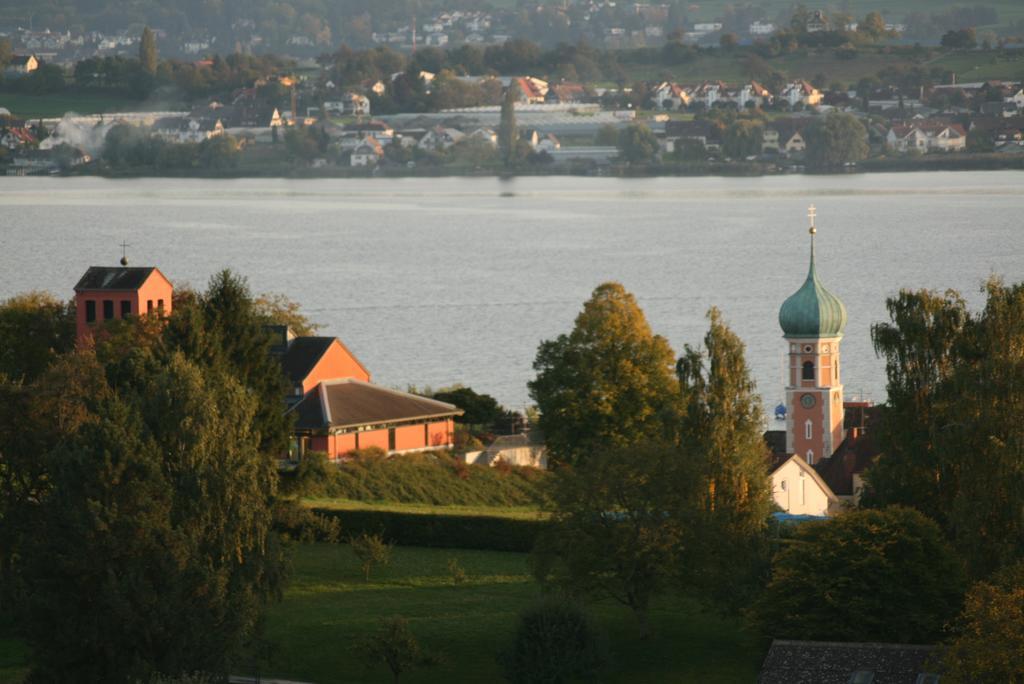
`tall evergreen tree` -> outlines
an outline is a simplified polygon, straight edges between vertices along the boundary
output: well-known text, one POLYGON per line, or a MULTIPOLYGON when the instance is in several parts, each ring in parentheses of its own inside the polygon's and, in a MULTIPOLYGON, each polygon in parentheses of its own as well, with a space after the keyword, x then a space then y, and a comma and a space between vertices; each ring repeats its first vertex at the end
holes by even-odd
MULTIPOLYGON (((697 508, 702 542, 692 545, 689 567, 696 573, 687 579, 711 591, 721 590, 721 595, 738 602, 742 599, 741 587, 756 587, 766 561, 763 535, 772 504, 765 447, 763 439, 763 413, 744 355, 744 343, 727 327, 716 307, 707 312, 710 326, 704 338, 704 351, 688 346, 676 365, 684 410, 679 437, 683 450, 698 462, 697 471, 704 483, 697 508)), ((693 477, 691 467, 683 471, 683 478, 693 477)))
POLYGON ((553 461, 572 464, 583 461, 589 453, 650 442, 663 442, 671 436, 678 414, 678 385, 672 374, 673 353, 665 338, 653 334, 634 297, 618 283, 605 283, 596 288, 576 320, 572 333, 541 343, 534 364, 538 377, 528 385, 540 411, 540 424, 553 461))
POLYGON ((269 352, 270 339, 265 327, 267 320, 265 313, 256 303, 245 279, 225 269, 212 277, 206 290, 190 303, 186 299, 180 307, 177 301, 165 338, 171 350, 180 349, 189 358, 205 366, 222 370, 253 392, 259 400, 255 417, 255 428, 259 436, 262 452, 277 456, 286 452, 291 425, 283 411, 282 398, 288 393, 288 386, 279 363, 269 352))
POLYGON ((140 42, 140 48, 139 57, 141 65, 144 71, 151 75, 155 75, 158 65, 158 55, 155 36, 152 30, 147 25, 143 31, 140 42))
POLYGON ((511 166, 515 163, 518 149, 519 135, 515 113, 515 105, 520 94, 520 89, 516 82, 512 81, 506 89, 502 100, 498 138, 499 147, 505 166, 511 166))

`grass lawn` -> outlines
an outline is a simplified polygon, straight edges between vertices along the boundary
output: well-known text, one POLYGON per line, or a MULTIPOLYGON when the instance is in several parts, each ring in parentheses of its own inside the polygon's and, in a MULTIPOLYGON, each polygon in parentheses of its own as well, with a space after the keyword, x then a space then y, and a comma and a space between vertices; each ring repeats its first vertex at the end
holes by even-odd
POLYGON ((369 510, 421 514, 441 514, 494 517, 505 517, 517 519, 536 519, 545 515, 536 506, 508 506, 504 507, 455 505, 437 505, 410 503, 381 502, 377 503, 334 498, 307 498, 302 501, 306 507, 337 510, 369 510))
MULTIPOLYGON (((390 682, 390 675, 383 665, 368 668, 352 653, 351 644, 377 627, 380 616, 403 615, 424 647, 442 656, 441 665, 403 675, 402 682, 502 682, 496 656, 508 645, 518 612, 538 596, 539 589, 529 576, 525 554, 404 547, 394 548, 391 566, 376 571, 367 583, 347 545, 309 544, 295 546, 293 574, 282 602, 270 608, 265 635, 270 644, 271 666, 261 674, 328 684, 334 682, 390 682), (467 583, 454 587, 446 565, 455 557, 468 574, 467 583)), ((608 633, 610 663, 600 681, 629 683, 698 682, 749 682, 755 680, 766 645, 731 621, 708 615, 682 600, 664 600, 651 615, 655 636, 647 642, 639 641, 631 614, 617 605, 603 604, 594 607, 595 618, 608 633)))
POLYGON ((4 107, 11 111, 14 116, 24 118, 58 118, 69 112, 80 114, 94 114, 110 112, 132 111, 138 109, 139 102, 133 99, 108 95, 82 94, 31 95, 23 94, 0 93, 0 107, 4 107))
POLYGON ((996 79, 1018 80, 1024 77, 1024 52, 1016 51, 1011 53, 1005 58, 1000 58, 996 53, 959 52, 946 54, 929 65, 951 70, 957 74, 958 82, 969 82, 996 79))

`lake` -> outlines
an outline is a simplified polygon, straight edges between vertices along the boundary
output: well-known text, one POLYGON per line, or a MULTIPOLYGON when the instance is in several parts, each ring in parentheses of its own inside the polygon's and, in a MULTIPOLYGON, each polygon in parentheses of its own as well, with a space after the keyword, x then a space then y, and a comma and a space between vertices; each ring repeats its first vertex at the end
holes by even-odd
POLYGON ((979 287, 991 273, 1024 280, 1024 174, 1010 171, 722 178, 605 179, 580 177, 272 180, 0 178, 0 298, 36 288, 69 298, 78 278, 89 265, 117 265, 124 239, 132 265, 157 265, 173 282, 203 287, 211 274, 226 266, 248 277, 253 292, 281 292, 300 302, 324 334, 339 336, 383 385, 433 387, 462 383, 521 410, 529 401, 527 387, 538 342, 570 330, 585 298, 602 281, 617 280, 636 295, 654 331, 668 338, 674 349, 699 342, 706 330, 705 311, 715 304, 747 345, 747 358, 768 409, 782 398, 784 346, 777 320, 778 306, 804 282, 808 259, 807 206, 818 207, 817 264, 822 281, 847 304, 849 318, 842 350, 846 395, 885 400, 884 368, 871 347, 870 326, 886 317, 885 299, 902 288, 958 288, 975 307, 984 300, 979 287))

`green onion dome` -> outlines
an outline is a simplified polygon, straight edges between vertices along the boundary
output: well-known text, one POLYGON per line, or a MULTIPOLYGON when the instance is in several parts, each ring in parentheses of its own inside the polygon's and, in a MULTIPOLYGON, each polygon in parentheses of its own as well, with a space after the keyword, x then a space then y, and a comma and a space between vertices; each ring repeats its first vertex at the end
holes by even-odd
POLYGON ((805 282, 795 293, 785 300, 779 312, 779 322, 786 338, 804 338, 837 337, 842 335, 847 321, 847 313, 842 301, 824 287, 816 272, 814 262, 814 231, 812 227, 811 255, 809 271, 805 282))

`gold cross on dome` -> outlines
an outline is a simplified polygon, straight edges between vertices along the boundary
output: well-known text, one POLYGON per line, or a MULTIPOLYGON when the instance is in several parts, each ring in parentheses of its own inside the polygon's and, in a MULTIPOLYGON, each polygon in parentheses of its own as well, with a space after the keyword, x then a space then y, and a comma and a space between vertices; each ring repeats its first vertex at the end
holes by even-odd
POLYGON ((809 231, 812 235, 816 233, 815 221, 816 215, 816 207, 812 204, 809 208, 808 212, 808 216, 810 223, 810 227, 809 231))

